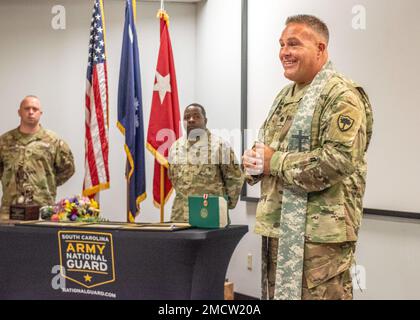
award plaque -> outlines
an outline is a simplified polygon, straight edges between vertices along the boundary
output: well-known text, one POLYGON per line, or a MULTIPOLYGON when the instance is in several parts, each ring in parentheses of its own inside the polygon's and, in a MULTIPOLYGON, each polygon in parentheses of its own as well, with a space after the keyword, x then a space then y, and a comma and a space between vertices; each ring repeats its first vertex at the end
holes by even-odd
POLYGON ((28 176, 24 170, 23 165, 19 165, 15 178, 17 189, 17 198, 12 205, 11 204, 9 209, 10 215, 10 220, 39 220, 39 212, 41 207, 33 202, 34 193, 34 189, 28 182, 28 176))
POLYGON ((10 220, 22 220, 26 221, 31 220, 38 220, 39 218, 39 211, 41 206, 33 204, 32 205, 28 204, 17 204, 15 205, 11 205, 9 210, 10 212, 10 220))

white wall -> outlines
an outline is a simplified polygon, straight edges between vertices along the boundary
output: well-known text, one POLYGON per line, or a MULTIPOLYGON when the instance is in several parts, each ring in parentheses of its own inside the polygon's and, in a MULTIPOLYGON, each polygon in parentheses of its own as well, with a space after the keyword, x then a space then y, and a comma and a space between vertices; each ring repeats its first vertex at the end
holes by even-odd
MULTIPOLYGON (((1 41, 0 64, 0 91, 2 99, 2 114, 0 118, 0 133, 15 128, 18 124, 17 110, 20 100, 27 94, 39 95, 44 108, 44 114, 41 122, 43 126, 56 132, 68 142, 75 156, 76 172, 69 182, 58 189, 58 198, 81 193, 84 171, 84 98, 90 22, 93 1, 79 0, 64 0, 59 2, 66 8, 66 30, 54 30, 51 26, 52 15, 51 8, 58 3, 52 0, 17 0, 13 1, 0 1, 0 37, 1 41)), ((111 189, 101 192, 102 215, 110 220, 125 221, 126 186, 124 176, 125 158, 123 137, 116 128, 118 81, 125 8, 125 0, 106 0, 105 4, 110 110, 110 160, 111 189)), ((176 64, 180 104, 181 108, 194 100, 196 45, 196 8, 195 4, 167 3, 166 8, 170 15, 170 31, 176 64)), ((145 135, 147 131, 159 42, 159 20, 155 17, 160 4, 139 2, 137 8, 137 28, 139 42, 145 126, 145 135)), ((153 206, 152 195, 153 160, 148 151, 146 155, 147 189, 148 197, 141 206, 141 215, 137 220, 159 222, 159 210, 153 206)), ((172 203, 172 198, 166 207, 165 216, 168 220, 172 203)))
MULTIPOLYGON (((222 127, 232 130, 240 128, 240 95, 240 23, 241 9, 240 0, 211 0, 197 6, 197 39, 196 99, 207 106, 212 106, 209 112, 209 123, 212 128, 212 122, 218 122, 213 128, 222 127)), ((367 289, 362 292, 355 290, 355 299, 420 299, 420 293, 418 289, 420 278, 417 271, 420 264, 420 225, 417 221, 400 219, 368 216, 364 218, 360 233, 357 252, 357 263, 365 268, 367 289)), ((231 212, 232 223, 249 225, 250 231, 242 240, 235 251, 228 270, 228 278, 235 283, 235 291, 256 297, 260 296, 260 237, 253 234, 256 204, 239 202, 237 208, 231 212), (247 254, 253 255, 253 270, 247 270, 247 254)), ((270 47, 262 46, 260 52, 272 52, 274 62, 278 54, 278 38, 282 30, 284 22, 281 18, 274 30, 262 30, 259 36, 263 38, 271 34, 273 43, 270 47)), ((261 73, 278 74, 279 84, 266 98, 269 104, 284 80, 280 64, 275 69, 264 59, 258 62, 262 69, 261 73)), ((267 4, 277 0, 253 1, 258 4, 260 10, 267 12, 272 16, 276 16, 276 10, 268 10, 267 4)), ((260 79, 255 85, 257 90, 264 90, 273 84, 260 79)), ((369 164, 371 168, 377 168, 377 162, 382 160, 372 156, 369 164)), ((333 38, 332 47, 336 46, 335 52, 339 50, 342 39, 336 39, 336 45, 333 38)), ((372 61, 357 60, 359 64, 364 64, 366 68, 372 65, 372 61)), ((381 125, 395 120, 389 117, 378 121, 381 125)), ((397 176, 401 166, 395 165, 393 174, 397 176)), ((252 25, 265 24, 265 21, 255 20, 252 25)), ((326 10, 316 2, 312 4, 320 10, 326 10)), ((398 122, 399 126, 393 130, 404 129, 404 125, 398 122)), ((382 100, 389 97, 377 94, 377 98, 382 100)), ((391 203, 388 198, 381 199, 387 204, 391 203)), ((400 199, 399 205, 404 205, 404 199, 400 199)), ((235 150, 240 150, 240 145, 235 145, 235 150)), ((364 1, 370 4, 378 4, 376 2, 364 1)), ((390 96, 389 99, 397 99, 397 96, 390 96)), ((337 56, 338 61, 345 57, 337 56)), ((249 66, 251 72, 255 66, 249 66)), ((257 128, 260 123, 253 123, 257 128)), ((372 42, 376 39, 365 39, 372 42)), ((374 107, 380 108, 382 104, 374 107)))
POLYGON ((420 264, 420 221, 403 219, 367 216, 363 221, 356 253, 356 263, 364 267, 366 271, 366 290, 360 291, 355 289, 355 299, 413 299, 417 300, 420 299, 420 292, 419 288, 420 282, 419 268, 420 264))

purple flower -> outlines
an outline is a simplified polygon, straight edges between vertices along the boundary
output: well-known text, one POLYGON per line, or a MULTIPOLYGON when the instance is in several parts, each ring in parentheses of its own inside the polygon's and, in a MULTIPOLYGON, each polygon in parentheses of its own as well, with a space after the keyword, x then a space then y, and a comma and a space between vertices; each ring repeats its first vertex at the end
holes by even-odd
POLYGON ((77 217, 78 217, 77 214, 73 214, 70 216, 70 220, 72 221, 76 221, 77 217))

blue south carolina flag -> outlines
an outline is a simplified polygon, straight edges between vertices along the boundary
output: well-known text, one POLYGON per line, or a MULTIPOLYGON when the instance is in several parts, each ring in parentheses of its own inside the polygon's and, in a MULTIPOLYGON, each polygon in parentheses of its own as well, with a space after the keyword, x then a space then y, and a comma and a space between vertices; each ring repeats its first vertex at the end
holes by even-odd
POLYGON ((146 197, 145 172, 145 156, 144 139, 143 112, 139 58, 139 54, 136 29, 134 21, 133 8, 130 0, 126 0, 125 20, 119 79, 118 98, 118 127, 125 137, 125 144, 124 148, 127 156, 127 161, 126 174, 128 190, 128 217, 129 221, 133 222, 139 211, 139 205, 146 197))

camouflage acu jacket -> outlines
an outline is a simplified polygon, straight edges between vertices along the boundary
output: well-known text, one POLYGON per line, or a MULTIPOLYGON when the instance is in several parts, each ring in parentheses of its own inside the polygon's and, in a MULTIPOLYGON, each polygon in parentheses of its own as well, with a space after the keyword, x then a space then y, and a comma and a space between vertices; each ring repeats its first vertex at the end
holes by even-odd
POLYGON ((370 103, 362 88, 337 73, 328 83, 321 94, 313 116, 311 134, 311 148, 310 152, 288 153, 283 142, 291 125, 299 103, 303 96, 305 90, 295 94, 295 85, 291 84, 283 89, 275 99, 272 110, 261 129, 264 143, 275 150, 270 164, 271 176, 247 177, 247 181, 251 184, 261 181, 261 197, 257 209, 255 232, 268 237, 279 237, 279 225, 282 200, 283 185, 300 188, 309 193, 308 200, 306 229, 305 236, 307 241, 323 243, 336 243, 350 241, 356 241, 361 221, 363 208, 362 200, 364 195, 367 166, 365 155, 371 138, 373 121, 370 103))
POLYGON ((221 196, 227 196, 229 209, 235 208, 243 183, 243 176, 240 166, 235 157, 233 150, 220 138, 212 134, 206 130, 207 135, 202 136, 199 141, 193 143, 183 137, 176 141, 172 146, 169 153, 169 176, 175 190, 176 194, 172 209, 171 220, 179 222, 188 221, 188 196, 193 195, 201 195, 205 194, 221 196))
POLYGON ((3 213, 8 213, 10 205, 16 202, 18 196, 17 192, 16 175, 19 167, 23 168, 26 178, 26 183, 33 187, 34 193, 33 198, 34 202, 40 205, 52 205, 55 201, 57 187, 66 182, 73 174, 75 170, 73 156, 69 147, 65 142, 61 140, 51 131, 41 128, 36 134, 23 134, 17 129, 11 130, 0 137, 0 175, 3 193, 1 211, 3 213))

